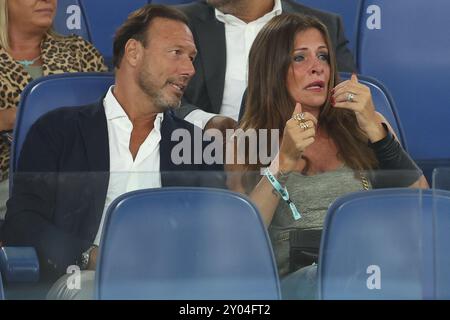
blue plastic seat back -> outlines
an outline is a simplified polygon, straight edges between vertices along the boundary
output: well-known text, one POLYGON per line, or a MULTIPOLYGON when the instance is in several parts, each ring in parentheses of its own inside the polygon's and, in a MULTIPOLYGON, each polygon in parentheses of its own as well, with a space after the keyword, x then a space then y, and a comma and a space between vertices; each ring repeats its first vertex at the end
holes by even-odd
POLYGON ((129 14, 137 9, 142 7, 149 2, 146 0, 80 0, 86 20, 86 24, 89 31, 91 41, 104 57, 107 64, 111 67, 112 53, 113 40, 116 29, 125 22, 129 14))
MULTIPOLYGON (((405 149, 407 149, 406 140, 405 142, 403 128, 398 115, 395 103, 388 89, 381 82, 374 78, 363 75, 358 75, 359 81, 370 88, 374 104, 377 111, 383 115, 390 124, 394 130, 400 142, 405 149)), ((339 74, 342 80, 347 80, 351 78, 351 73, 346 73, 342 72, 339 74)))
POLYGON ((337 14, 341 16, 343 21, 345 34, 347 39, 349 42, 348 48, 354 52, 358 25, 359 21, 360 13, 362 6, 362 0, 297 0, 295 1, 313 8, 337 14))
POLYGON ((326 299, 428 299, 433 297, 433 277, 432 194, 431 190, 397 189, 383 189, 349 194, 337 199, 329 209, 325 222, 319 260, 319 298, 326 299))
POLYGON ((9 283, 15 282, 16 283, 21 282, 30 283, 39 281, 39 263, 36 251, 31 247, 2 247, 0 250, 0 270, 6 282, 9 283))
POLYGON ((138 191, 123 195, 114 201, 109 208, 102 236, 96 278, 96 297, 100 299, 280 299, 277 270, 268 236, 256 208, 245 198, 240 195, 224 190, 196 188, 164 188, 138 191))
POLYGON ((450 0, 435 0, 431 2, 423 0, 365 0, 363 6, 363 15, 360 21, 357 55, 357 61, 360 73, 372 76, 383 82, 390 90, 396 103, 400 119, 403 125, 410 153, 415 160, 423 160, 446 159, 446 163, 450 165, 450 150, 448 138, 450 131, 448 124, 450 117, 450 110, 449 106, 450 96, 450 78, 445 70, 450 70, 450 38, 444 30, 448 30, 448 13, 450 9, 450 0))
POLYGON ((58 0, 58 4, 53 26, 58 33, 64 35, 76 34, 82 36, 85 40, 90 41, 91 40, 84 13, 83 8, 80 4, 80 0, 58 0))
POLYGON ((10 162, 10 173, 13 174, 16 170, 17 163, 23 143, 30 128, 36 120, 44 114, 59 107, 79 106, 99 101, 113 83, 114 79, 113 75, 108 73, 67 73, 65 74, 53 75, 39 78, 30 83, 22 92, 20 102, 17 113, 10 162))

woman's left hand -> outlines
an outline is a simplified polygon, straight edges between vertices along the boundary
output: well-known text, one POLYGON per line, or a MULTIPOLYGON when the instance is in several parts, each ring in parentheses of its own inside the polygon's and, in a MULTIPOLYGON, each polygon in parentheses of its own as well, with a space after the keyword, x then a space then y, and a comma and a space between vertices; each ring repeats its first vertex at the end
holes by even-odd
POLYGON ((381 123, 381 120, 375 110, 370 90, 368 87, 358 82, 357 74, 353 74, 350 80, 347 80, 340 83, 333 89, 331 100, 332 106, 336 108, 342 108, 352 110, 354 111, 360 128, 364 131, 369 139, 372 143, 382 139, 387 135, 381 123))

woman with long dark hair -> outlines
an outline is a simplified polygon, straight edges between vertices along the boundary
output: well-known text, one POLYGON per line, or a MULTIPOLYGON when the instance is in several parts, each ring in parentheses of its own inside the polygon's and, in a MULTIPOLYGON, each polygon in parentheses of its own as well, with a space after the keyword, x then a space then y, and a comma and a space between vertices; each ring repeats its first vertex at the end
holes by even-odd
MULTIPOLYGON (((316 230, 321 230, 328 206, 337 198, 345 193, 377 187, 395 187, 399 186, 428 187, 425 178, 397 141, 390 125, 382 115, 376 112, 369 88, 358 82, 357 76, 353 75, 350 80, 339 82, 334 51, 326 27, 316 18, 295 14, 284 14, 272 19, 260 32, 254 42, 249 55, 248 89, 245 104, 245 112, 239 126, 244 130, 278 129, 280 141, 279 152, 268 168, 259 174, 263 166, 262 162, 226 165, 230 174, 229 185, 231 189, 247 193, 257 206, 269 231, 278 265, 280 276, 284 277, 301 267, 293 249, 298 241, 303 241, 316 230), (378 170, 391 170, 398 175, 395 179, 382 179, 375 174, 378 170)), ((240 141, 238 135, 233 142, 240 141)))

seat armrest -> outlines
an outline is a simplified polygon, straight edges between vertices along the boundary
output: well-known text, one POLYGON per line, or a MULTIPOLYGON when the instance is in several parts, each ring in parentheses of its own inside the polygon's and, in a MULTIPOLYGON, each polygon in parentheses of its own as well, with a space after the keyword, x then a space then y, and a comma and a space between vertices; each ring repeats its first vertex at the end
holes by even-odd
POLYGON ((8 283, 17 282, 37 282, 39 279, 39 261, 35 249, 32 247, 2 247, 0 250, 0 270, 4 280, 8 283))

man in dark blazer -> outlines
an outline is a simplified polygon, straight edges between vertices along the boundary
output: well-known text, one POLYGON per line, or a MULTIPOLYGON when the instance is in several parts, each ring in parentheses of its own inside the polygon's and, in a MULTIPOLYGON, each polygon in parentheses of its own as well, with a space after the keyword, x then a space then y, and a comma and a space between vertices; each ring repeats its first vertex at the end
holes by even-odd
MULTIPOLYGON (((194 130, 200 130, 189 123, 174 116, 172 109, 178 108, 185 87, 195 71, 192 62, 197 52, 192 35, 187 25, 187 18, 180 12, 172 8, 148 5, 132 14, 117 32, 114 41, 115 84, 101 101, 91 105, 58 109, 43 116, 30 129, 20 155, 12 196, 8 202, 3 235, 4 245, 15 246, 32 246, 37 250, 42 275, 44 279, 53 281, 66 273, 69 266, 78 265, 83 270, 95 270, 97 247, 93 243, 101 229, 101 223, 105 210, 105 200, 112 195, 117 196, 111 188, 112 170, 126 171, 121 162, 122 158, 133 165, 142 164, 141 168, 159 168, 161 186, 222 186, 222 180, 212 178, 213 173, 205 177, 202 172, 223 170, 222 165, 194 164, 194 153, 187 163, 178 164, 178 160, 173 158, 172 150, 178 142, 172 140, 172 133, 176 130, 184 130, 194 137, 194 130), (188 171, 196 171, 196 174, 183 174, 188 171)), ((66 292, 59 298, 76 298, 76 291, 66 292)), ((87 297, 92 297, 93 276, 89 281, 87 297)), ((56 291, 62 292, 66 283, 64 278, 56 291)), ((191 150, 195 150, 191 140, 191 150)))
MULTIPOLYGON (((194 110, 199 109, 209 113, 220 114, 224 98, 224 90, 227 65, 227 49, 225 24, 216 18, 215 8, 226 14, 233 15, 247 23, 263 16, 272 10, 279 0, 203 0, 189 4, 177 6, 189 17, 190 24, 198 51, 198 54, 194 63, 196 72, 185 93, 183 100, 183 107, 177 110, 177 115, 183 119, 194 110)), ((285 0, 281 0, 281 13, 301 13, 318 17, 328 28, 331 40, 335 47, 339 71, 354 72, 355 68, 351 52, 347 47, 348 41, 345 37, 340 16, 304 6, 300 4, 285 0)), ((220 116, 210 119, 204 128, 216 127, 221 128, 232 125, 225 117, 220 116)), ((244 65, 238 67, 247 68, 244 65)))

